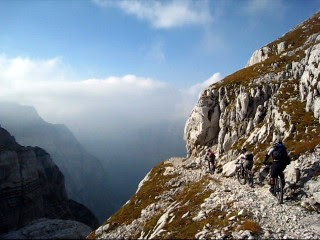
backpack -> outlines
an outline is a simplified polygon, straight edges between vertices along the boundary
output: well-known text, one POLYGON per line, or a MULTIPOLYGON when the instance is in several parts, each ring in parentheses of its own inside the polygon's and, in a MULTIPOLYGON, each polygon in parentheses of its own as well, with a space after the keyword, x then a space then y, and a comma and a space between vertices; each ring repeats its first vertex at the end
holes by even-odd
POLYGON ((214 161, 215 159, 215 155, 212 151, 209 155, 209 159, 210 161, 214 161))
POLYGON ((252 153, 250 152, 245 154, 245 159, 248 161, 253 161, 253 157, 254 157, 252 153))
POLYGON ((274 151, 272 153, 273 159, 282 161, 283 162, 287 165, 290 164, 290 159, 288 155, 287 151, 284 145, 279 143, 277 143, 274 147, 274 151))

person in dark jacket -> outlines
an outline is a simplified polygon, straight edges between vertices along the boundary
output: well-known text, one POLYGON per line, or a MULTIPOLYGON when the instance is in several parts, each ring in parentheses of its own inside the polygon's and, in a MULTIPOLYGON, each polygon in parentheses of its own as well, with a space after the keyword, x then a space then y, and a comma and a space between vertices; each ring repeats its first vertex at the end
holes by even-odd
POLYGON ((284 173, 283 172, 287 166, 288 160, 289 159, 286 147, 284 145, 281 140, 276 140, 276 141, 272 147, 271 147, 266 155, 265 159, 263 163, 268 164, 269 157, 272 156, 273 160, 271 165, 270 180, 269 184, 271 185, 270 189, 268 190, 273 193, 273 190, 275 182, 275 178, 279 176, 282 182, 283 187, 285 183, 284 173))

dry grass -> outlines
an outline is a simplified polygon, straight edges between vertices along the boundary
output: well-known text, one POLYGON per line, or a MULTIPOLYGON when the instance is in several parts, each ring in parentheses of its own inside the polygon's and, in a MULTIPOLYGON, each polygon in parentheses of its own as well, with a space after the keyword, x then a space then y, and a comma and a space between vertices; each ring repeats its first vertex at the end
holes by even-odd
MULTIPOLYGON (((141 188, 130 200, 130 201, 111 217, 109 221, 105 222, 105 224, 109 222, 113 223, 114 227, 119 224, 129 224, 134 220, 140 217, 142 210, 152 203, 156 202, 155 197, 171 188, 166 186, 166 184, 170 179, 177 177, 177 175, 170 175, 164 176, 165 167, 169 165, 162 162, 157 166, 152 169, 149 179, 141 188)), ((112 228, 109 229, 112 230, 112 228)))
MULTIPOLYGON (((305 55, 305 54, 302 48, 292 56, 282 55, 277 55, 277 45, 281 42, 286 42, 287 46, 291 45, 290 46, 291 49, 287 50, 296 49, 304 45, 306 41, 309 36, 315 33, 320 32, 320 22, 318 18, 320 15, 318 12, 313 18, 305 22, 303 25, 307 26, 304 30, 301 26, 293 31, 289 32, 280 38, 273 42, 267 45, 272 51, 271 52, 266 60, 246 68, 240 70, 226 77, 221 81, 215 85, 219 88, 221 87, 225 87, 233 89, 237 88, 241 85, 242 86, 248 87, 249 85, 254 86, 254 83, 250 84, 251 80, 255 79, 266 73, 272 72, 276 73, 283 70, 288 63, 295 61, 300 61, 305 55), (270 66, 274 63, 277 63, 278 67, 274 69, 270 66)), ((305 49, 311 46, 305 46, 304 49, 305 49)))
POLYGON ((171 223, 167 225, 166 230, 171 233, 170 235, 165 237, 170 239, 174 238, 181 239, 187 239, 194 238, 194 236, 200 228, 201 223, 197 222, 194 222, 191 220, 195 213, 200 210, 200 206, 204 201, 205 199, 209 197, 212 192, 211 190, 204 191, 209 182, 209 178, 206 176, 199 181, 191 183, 185 187, 183 191, 182 191, 176 196, 174 200, 178 202, 180 206, 174 211, 175 217, 171 223), (187 212, 189 212, 189 216, 182 218, 182 216, 187 212))
POLYGON ((292 96, 296 96, 296 98, 299 98, 299 91, 294 89, 294 85, 300 82, 297 80, 292 80, 290 81, 286 81, 282 86, 278 95, 281 105, 279 106, 281 112, 285 112, 289 114, 291 118, 289 122, 294 125, 295 129, 294 131, 284 142, 288 149, 291 153, 291 157, 294 159, 298 158, 300 155, 306 152, 311 151, 320 143, 320 126, 318 122, 314 117, 312 112, 306 112, 305 107, 305 102, 301 102, 300 100, 289 100, 292 96))
POLYGON ((307 27, 303 29, 302 26, 301 26, 293 31, 287 33, 282 37, 275 41, 267 45, 269 47, 273 49, 274 47, 272 46, 275 46, 281 42, 285 41, 288 45, 292 44, 292 48, 297 48, 302 46, 306 41, 308 37, 314 33, 319 32, 320 32, 320 22, 318 18, 320 17, 320 13, 318 13, 313 16, 313 18, 309 19, 302 24, 302 25, 307 27))
POLYGON ((92 240, 96 238, 95 233, 95 231, 94 231, 90 232, 90 234, 85 238, 88 239, 92 240))
MULTIPOLYGON (((153 230, 157 223, 160 217, 162 216, 163 212, 164 211, 160 211, 156 214, 150 219, 146 222, 143 228, 143 232, 148 234, 151 230, 153 230)), ((136 239, 140 237, 140 234, 136 234, 138 235, 133 238, 136 239)), ((145 236, 148 237, 150 236, 145 236)))
POLYGON ((261 228, 259 224, 251 220, 245 220, 243 224, 241 225, 239 230, 249 230, 252 234, 256 235, 260 233, 262 229, 261 228))

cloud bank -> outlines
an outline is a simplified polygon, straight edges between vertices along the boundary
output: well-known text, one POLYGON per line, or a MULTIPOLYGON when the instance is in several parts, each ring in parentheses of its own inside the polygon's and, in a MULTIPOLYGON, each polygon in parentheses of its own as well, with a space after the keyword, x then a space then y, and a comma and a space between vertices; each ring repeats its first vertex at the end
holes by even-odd
POLYGON ((167 120, 185 120, 190 113, 197 100, 200 91, 207 86, 221 79, 221 75, 217 72, 207 80, 184 89, 177 89, 162 81, 155 80, 147 77, 142 77, 131 74, 123 76, 111 76, 101 79, 96 78, 86 79, 70 79, 71 74, 66 70, 61 59, 57 58, 42 60, 35 60, 21 57, 11 58, 1 55, 0 60, 0 101, 17 102, 21 104, 34 106, 45 120, 55 123, 65 123, 70 127, 84 128, 89 125, 95 126, 97 132, 102 128, 108 128, 115 131, 119 127, 125 125, 130 126, 167 120))
POLYGON ((130 0, 119 0, 115 1, 105 0, 93 0, 93 2, 100 6, 107 7, 115 7, 120 9, 127 14, 135 17, 141 20, 147 21, 155 28, 162 29, 166 29, 183 26, 184 25, 204 25, 209 23, 213 20, 209 9, 209 2, 207 1, 176 0, 170 1, 160 1, 156 0, 152 1, 130 0))

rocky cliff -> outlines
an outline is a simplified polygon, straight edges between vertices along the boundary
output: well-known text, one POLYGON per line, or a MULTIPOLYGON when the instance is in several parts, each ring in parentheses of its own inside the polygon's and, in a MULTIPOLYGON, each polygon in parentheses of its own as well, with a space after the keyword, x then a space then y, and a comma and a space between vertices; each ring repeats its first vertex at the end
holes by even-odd
POLYGON ((187 144, 189 156, 199 156, 204 148, 215 145, 219 154, 232 156, 234 151, 245 145, 255 153, 255 157, 260 160, 267 147, 275 136, 281 136, 293 157, 297 158, 300 154, 313 149, 319 143, 320 129, 320 83, 319 76, 320 36, 319 13, 275 41, 258 50, 253 54, 245 68, 225 78, 220 82, 211 86, 203 91, 199 100, 185 126, 184 138, 187 144), (309 143, 304 143, 307 138, 309 143))
POLYGON ((91 212, 82 205, 75 203, 68 199, 64 183, 64 176, 51 159, 48 153, 44 150, 38 147, 26 147, 19 145, 11 135, 4 129, 0 127, 0 229, 0 233, 2 233, 17 229, 28 224, 34 220, 43 217, 57 219, 67 219, 78 220, 92 227, 97 225, 97 220, 91 212))
POLYGON ((255 51, 245 67, 204 90, 186 123, 184 134, 188 154, 187 158, 172 158, 160 164, 151 170, 140 184, 136 193, 121 209, 87 237, 100 239, 109 238, 200 238, 233 238, 238 239, 271 238, 281 239, 286 238, 303 239, 320 238, 319 220, 320 188, 320 117, 319 113, 320 87, 319 73, 320 43, 320 12, 319 12, 275 41, 255 51), (269 186, 262 181, 263 172, 259 172, 264 155, 276 137, 281 137, 287 147, 292 160, 286 170, 285 203, 280 205, 268 191, 269 186), (230 178, 234 172, 233 160, 239 155, 238 149, 245 147, 254 153, 254 187, 240 185, 235 178, 230 178), (217 172, 211 176, 207 171, 207 163, 202 159, 207 148, 213 149, 217 154, 217 172), (300 169, 300 179, 296 170, 300 169))
POLYGON ((87 206, 100 219, 112 213, 114 209, 113 202, 110 192, 109 181, 108 175, 100 160, 88 153, 77 140, 68 128, 61 124, 51 124, 46 122, 41 118, 33 107, 19 105, 14 103, 2 103, 0 105, 0 124, 12 134, 13 134, 19 143, 29 146, 38 146, 44 149, 48 152, 63 174, 65 178, 66 189, 69 197, 87 206), (100 191, 101 188, 105 190, 100 191))

